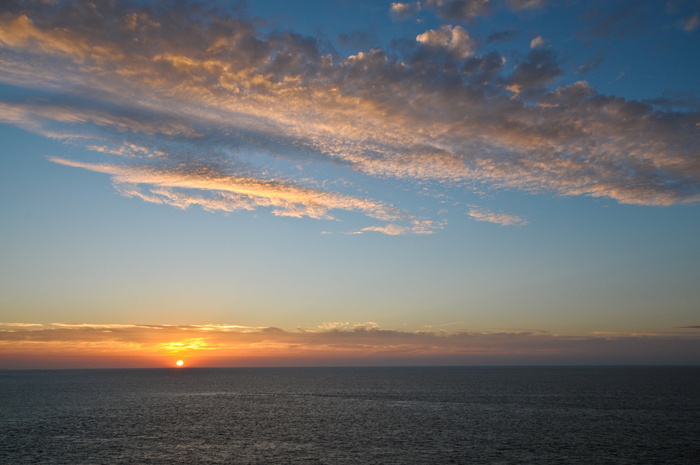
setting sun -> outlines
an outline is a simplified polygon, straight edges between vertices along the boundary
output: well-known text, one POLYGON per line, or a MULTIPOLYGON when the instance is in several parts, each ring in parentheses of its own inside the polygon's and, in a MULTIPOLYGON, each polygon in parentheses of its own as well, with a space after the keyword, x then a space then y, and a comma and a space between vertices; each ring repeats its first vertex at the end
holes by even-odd
POLYGON ((184 361, 182 360, 178 360, 176 363, 176 364, 178 367, 182 367, 184 365, 184 361))

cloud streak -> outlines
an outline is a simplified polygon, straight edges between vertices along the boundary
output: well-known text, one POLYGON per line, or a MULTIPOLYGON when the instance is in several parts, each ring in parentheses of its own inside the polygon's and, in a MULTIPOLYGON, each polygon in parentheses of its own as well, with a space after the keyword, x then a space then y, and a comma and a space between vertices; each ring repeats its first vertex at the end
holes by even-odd
MULTIPOLYGON (((92 8, 82 1, 49 4, 30 2, 6 2, 0 11, 0 82, 17 87, 17 97, 0 99, 0 121, 77 144, 95 153, 94 161, 51 159, 64 165, 109 174, 122 195, 183 208, 196 204, 208 210, 234 211, 267 208, 275 215, 333 219, 332 210, 357 212, 381 223, 366 225, 364 230, 390 234, 424 232, 414 225, 439 219, 399 210, 372 193, 375 185, 407 180, 418 185, 429 181, 463 189, 508 189, 610 198, 626 204, 662 206, 700 201, 700 115, 601 94, 584 82, 561 83, 561 59, 554 48, 537 46, 508 69, 505 56, 495 52, 479 55, 478 43, 462 25, 426 31, 394 52, 374 48, 343 57, 313 38, 278 30, 264 32, 238 11, 183 2, 176 7, 97 1, 92 8)), ((444 18, 467 19, 489 13, 489 1, 427 1, 423 6, 444 18)), ((420 4, 393 4, 392 11, 399 16, 418 11, 420 4)), ((543 7, 543 1, 512 1, 514 10, 543 7)))

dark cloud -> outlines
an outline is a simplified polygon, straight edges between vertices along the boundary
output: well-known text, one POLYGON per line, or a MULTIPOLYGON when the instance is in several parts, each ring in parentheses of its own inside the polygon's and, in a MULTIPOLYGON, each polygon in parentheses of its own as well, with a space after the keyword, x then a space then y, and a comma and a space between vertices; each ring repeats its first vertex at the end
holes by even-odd
POLYGON ((478 16, 486 15, 495 10, 503 8, 509 9, 517 11, 535 9, 544 7, 550 0, 507 0, 507 2, 493 2, 490 0, 423 0, 422 2, 408 3, 393 3, 391 9, 392 14, 398 19, 404 19, 414 14, 418 11, 424 8, 435 13, 439 18, 457 23, 460 22, 471 22, 478 16))
POLYGON ((491 34, 487 37, 486 42, 487 44, 496 43, 502 43, 507 42, 511 40, 520 35, 520 31, 502 31, 495 33, 491 34))
POLYGON ((563 73, 558 61, 557 53, 550 49, 537 48, 529 51, 525 60, 516 66, 509 81, 509 85, 514 87, 519 92, 530 90, 534 88, 542 88, 553 81, 563 73))
POLYGON ((352 49, 367 50, 374 48, 377 48, 378 40, 375 33, 367 30, 357 30, 357 29, 347 33, 342 33, 338 35, 338 42, 342 48, 343 47, 352 49))
POLYGON ((596 0, 588 3, 589 7, 581 16, 581 20, 585 27, 584 31, 579 34, 583 37, 612 37, 617 38, 633 36, 641 33, 649 28, 647 20, 648 16, 641 13, 649 7, 651 2, 640 2, 636 0, 624 0, 613 2, 596 0))
POLYGON ((576 69, 576 75, 584 75, 596 69, 601 66, 604 62, 606 58, 604 54, 597 54, 592 57, 583 64, 576 69))
POLYGON ((700 98, 694 95, 688 93, 674 92, 666 92, 663 96, 653 99, 646 100, 643 102, 666 111, 683 110, 691 111, 696 113, 700 112, 700 98))
POLYGON ((492 52, 485 55, 468 58, 464 64, 463 71, 469 76, 470 80, 473 84, 486 84, 492 82, 503 70, 505 63, 505 58, 496 52, 492 52))
POLYGON ((665 8, 665 13, 674 16, 677 20, 677 25, 686 32, 690 33, 697 30, 700 25, 700 3, 696 0, 667 0, 665 8))

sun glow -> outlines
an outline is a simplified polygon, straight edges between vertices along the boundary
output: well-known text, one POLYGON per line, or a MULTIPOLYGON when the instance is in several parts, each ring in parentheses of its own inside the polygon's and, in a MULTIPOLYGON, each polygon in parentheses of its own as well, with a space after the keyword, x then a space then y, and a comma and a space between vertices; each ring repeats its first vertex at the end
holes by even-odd
POLYGON ((176 364, 178 367, 182 367, 184 365, 184 361, 182 360, 177 360, 176 364))

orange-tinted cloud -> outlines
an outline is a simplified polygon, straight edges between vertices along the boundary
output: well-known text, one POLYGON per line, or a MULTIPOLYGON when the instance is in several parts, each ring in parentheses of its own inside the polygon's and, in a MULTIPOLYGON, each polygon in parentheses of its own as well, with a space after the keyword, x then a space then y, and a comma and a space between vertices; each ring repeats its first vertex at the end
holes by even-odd
POLYGON ((369 216, 381 219, 394 219, 398 216, 391 208, 378 203, 294 185, 280 180, 264 180, 246 176, 226 175, 205 166, 169 167, 165 169, 162 165, 112 165, 83 163, 57 158, 50 159, 57 163, 112 175, 120 190, 129 196, 138 196, 146 200, 158 203, 166 203, 183 208, 196 203, 209 210, 219 210, 232 211, 243 209, 250 210, 260 206, 273 208, 273 214, 283 216, 322 218, 331 218, 327 211, 335 209, 361 211, 369 216), (208 198, 178 191, 174 189, 195 190, 219 194, 214 198, 208 198), (142 194, 137 186, 142 184, 153 186, 150 190, 150 194, 142 194))

